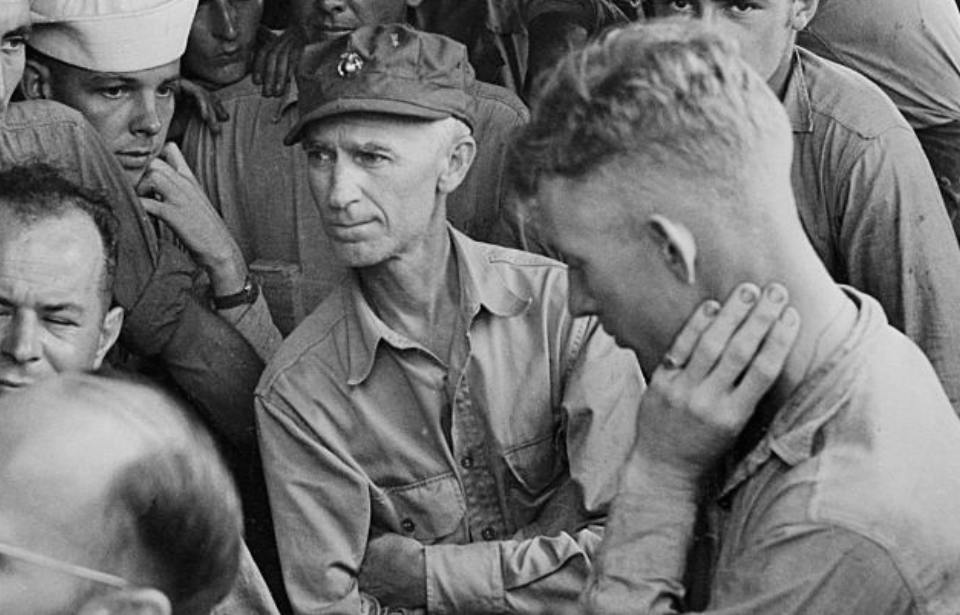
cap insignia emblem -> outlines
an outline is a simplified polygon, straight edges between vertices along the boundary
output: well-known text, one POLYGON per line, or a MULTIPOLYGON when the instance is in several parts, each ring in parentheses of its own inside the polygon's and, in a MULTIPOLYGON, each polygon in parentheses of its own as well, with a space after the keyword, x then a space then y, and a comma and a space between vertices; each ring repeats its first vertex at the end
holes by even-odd
POLYGON ((353 78, 362 70, 364 63, 362 58, 355 52, 346 52, 340 55, 337 67, 337 73, 344 78, 353 78))

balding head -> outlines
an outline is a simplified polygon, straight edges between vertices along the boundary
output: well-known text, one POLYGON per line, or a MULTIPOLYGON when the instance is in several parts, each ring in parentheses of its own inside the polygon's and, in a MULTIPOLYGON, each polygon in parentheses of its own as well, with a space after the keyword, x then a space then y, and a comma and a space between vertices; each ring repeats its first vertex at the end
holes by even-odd
POLYGON ((11 572, 0 583, 11 582, 11 588, 0 587, 0 612, 7 614, 78 612, 91 603, 110 612, 133 603, 149 605, 151 613, 204 614, 229 591, 236 573, 241 536, 240 512, 234 486, 208 435, 186 415, 178 402, 150 386, 83 375, 60 376, 0 399, 0 542, 67 563, 125 578, 132 586, 120 589, 26 562, 15 561, 11 572))

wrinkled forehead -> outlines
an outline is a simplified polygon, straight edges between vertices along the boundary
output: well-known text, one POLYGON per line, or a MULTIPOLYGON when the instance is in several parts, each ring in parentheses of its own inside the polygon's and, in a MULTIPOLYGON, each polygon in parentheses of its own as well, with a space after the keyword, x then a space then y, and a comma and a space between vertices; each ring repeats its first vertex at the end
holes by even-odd
POLYGON ((2 36, 19 29, 28 27, 30 23, 29 0, 0 0, 0 36, 2 36))
POLYGON ((328 141, 347 138, 375 138, 379 140, 403 142, 421 138, 434 139, 441 134, 448 120, 428 120, 399 115, 380 113, 355 112, 328 117, 310 123, 304 130, 304 147, 309 142, 328 141))

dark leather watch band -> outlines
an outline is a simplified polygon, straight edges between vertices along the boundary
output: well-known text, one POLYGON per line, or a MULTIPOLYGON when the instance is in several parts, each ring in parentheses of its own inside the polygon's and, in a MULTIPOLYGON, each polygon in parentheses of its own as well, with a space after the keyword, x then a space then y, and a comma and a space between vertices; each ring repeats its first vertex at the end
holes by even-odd
POLYGON ((246 305, 253 304, 259 296, 260 291, 259 286, 249 274, 246 279, 243 287, 240 291, 227 295, 212 297, 212 303, 217 310, 224 310, 246 305))

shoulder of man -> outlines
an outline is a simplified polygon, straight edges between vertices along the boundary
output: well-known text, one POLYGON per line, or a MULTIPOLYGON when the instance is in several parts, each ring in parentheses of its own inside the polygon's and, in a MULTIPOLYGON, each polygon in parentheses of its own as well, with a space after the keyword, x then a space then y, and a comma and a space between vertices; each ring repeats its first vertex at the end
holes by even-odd
POLYGON ((79 111, 58 102, 47 100, 28 100, 13 103, 9 106, 6 115, 0 125, 0 131, 12 130, 45 126, 64 125, 81 128, 86 124, 84 117, 79 111))
POLYGON ((513 126, 528 123, 530 115, 528 107, 514 92, 504 87, 476 80, 470 89, 475 101, 477 121, 481 125, 508 125, 513 126))
POLYGON ((810 99, 811 108, 814 113, 827 118, 865 139, 873 139, 894 128, 910 128, 892 101, 881 89, 867 78, 853 70, 818 56, 802 48, 798 48, 803 77, 810 99))
POLYGON ((267 365, 260 379, 256 392, 256 396, 263 397, 270 393, 278 379, 283 376, 296 374, 305 369, 309 372, 315 365, 326 365, 328 371, 333 372, 345 367, 338 361, 339 355, 336 349, 343 340, 350 312, 350 279, 346 278, 285 338, 267 365))

